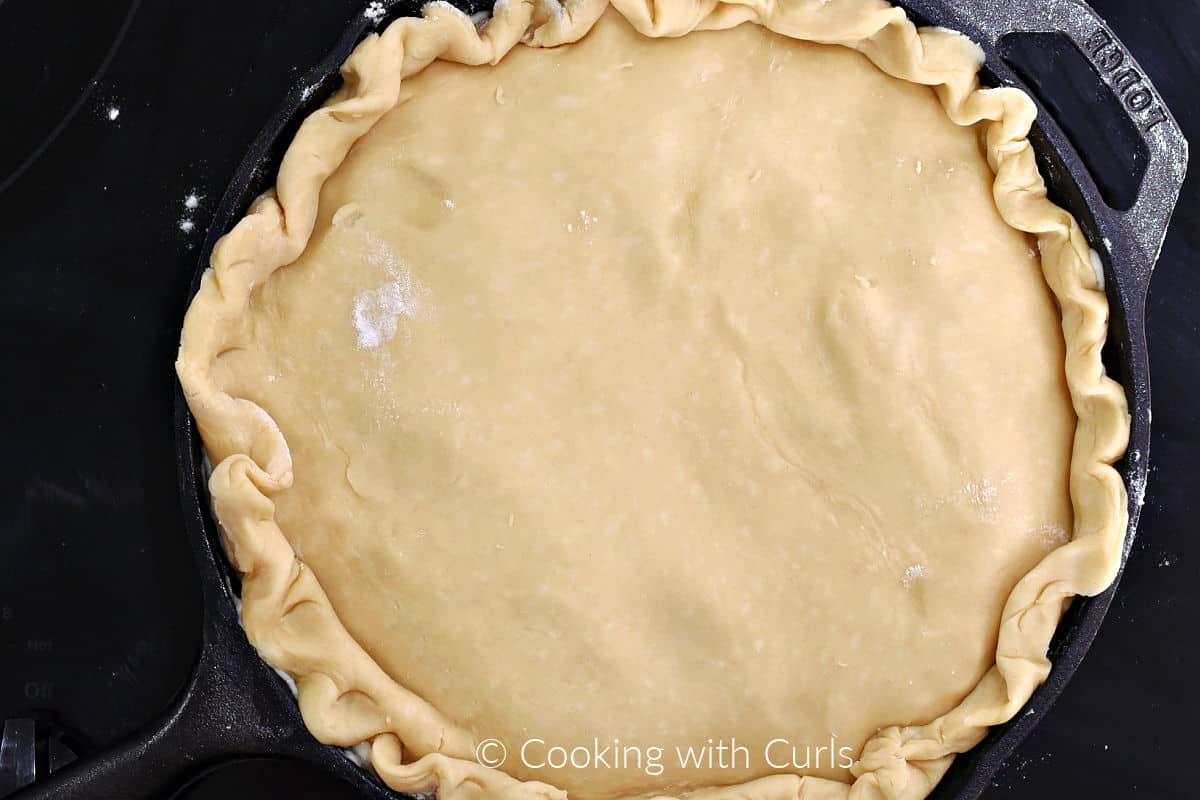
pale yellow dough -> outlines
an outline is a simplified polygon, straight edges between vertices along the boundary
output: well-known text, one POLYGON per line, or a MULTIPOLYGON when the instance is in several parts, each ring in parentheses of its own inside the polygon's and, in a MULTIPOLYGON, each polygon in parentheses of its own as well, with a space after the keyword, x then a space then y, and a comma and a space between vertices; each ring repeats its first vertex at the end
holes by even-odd
POLYGON ((212 499, 243 582, 244 626, 265 658, 296 676, 306 722, 321 740, 345 746, 368 740, 382 779, 405 792, 438 787, 443 797, 626 796, 706 790, 723 798, 920 798, 989 725, 1009 719, 1046 675, 1045 647, 1067 598, 1105 588, 1119 564, 1125 492, 1111 464, 1128 436, 1123 394, 1099 366, 1107 312, 1076 223, 1047 201, 1025 137, 1033 106, 1016 90, 975 91, 976 48, 952 32, 914 29, 895 8, 863 0, 745 5, 619 3, 502 7, 480 37, 460 13, 438 4, 364 42, 346 67, 348 85, 302 127, 280 170, 279 183, 221 243, 186 320, 178 370, 213 462, 212 499), (568 748, 599 742, 665 748, 660 775, 635 765, 565 769, 522 764, 521 745, 532 738, 568 748), (774 769, 764 755, 777 737, 808 752, 835 739, 855 765, 828 754, 805 769, 774 769), (731 766, 683 767, 675 751, 733 738, 749 753, 731 766), (509 747, 502 772, 473 763, 475 744, 493 737, 509 747))

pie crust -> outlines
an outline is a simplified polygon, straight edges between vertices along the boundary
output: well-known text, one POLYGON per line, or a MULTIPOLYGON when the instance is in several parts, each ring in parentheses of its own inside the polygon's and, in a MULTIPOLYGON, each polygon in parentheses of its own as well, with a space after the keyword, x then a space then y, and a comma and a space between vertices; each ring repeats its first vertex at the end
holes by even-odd
POLYGON ((218 244, 184 322, 177 371, 212 463, 211 498, 232 563, 242 574, 242 623, 268 663, 294 676, 305 724, 321 742, 348 747, 369 741, 371 765, 391 788, 456 797, 586 797, 698 794, 723 798, 924 798, 959 754, 1013 716, 1048 674, 1047 645, 1070 598, 1106 589, 1119 568, 1126 522, 1126 489, 1113 467, 1129 438, 1125 395, 1100 364, 1109 308, 1086 241, 1072 216, 1049 201, 1027 137, 1036 108, 1020 90, 979 87, 980 50, 955 32, 914 26, 901 10, 873 0, 792 0, 770 4, 624 1, 501 3, 480 30, 455 7, 436 2, 361 42, 343 68, 344 87, 303 123, 281 163, 276 184, 218 244), (772 735, 819 746, 827 733, 853 745, 852 767, 707 769, 549 771, 509 761, 502 772, 475 761, 483 737, 577 745, 588 735, 646 745, 702 744, 705 734, 762 746, 772 735))

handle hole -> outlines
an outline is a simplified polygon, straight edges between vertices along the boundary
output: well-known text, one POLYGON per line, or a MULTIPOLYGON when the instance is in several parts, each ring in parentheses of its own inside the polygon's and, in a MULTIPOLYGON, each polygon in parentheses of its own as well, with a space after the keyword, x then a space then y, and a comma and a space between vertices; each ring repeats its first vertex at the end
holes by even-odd
POLYGON ((1127 211, 1136 201, 1149 161, 1149 149, 1137 126, 1124 109, 1121 102, 1073 40, 1063 33, 1037 33, 1015 32, 1003 36, 999 43, 1000 56, 1018 75, 1059 124, 1089 171, 1105 203, 1116 211, 1127 211))

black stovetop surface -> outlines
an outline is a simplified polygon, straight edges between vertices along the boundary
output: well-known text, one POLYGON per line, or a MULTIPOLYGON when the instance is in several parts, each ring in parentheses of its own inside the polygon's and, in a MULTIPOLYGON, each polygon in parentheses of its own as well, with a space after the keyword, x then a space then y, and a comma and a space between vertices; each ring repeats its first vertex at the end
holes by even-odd
MULTIPOLYGON (((0 443, 0 719, 32 717, 60 730, 53 758, 100 751, 160 715, 187 680, 199 648, 200 595, 177 496, 172 415, 173 361, 185 298, 208 217, 252 139, 302 73, 324 55, 364 3, 353 0, 210 0, 204 3, 119 1, 65 7, 36 0, 0 0, 0 66, 9 83, 0 115, 0 443)), ((1147 316, 1154 401, 1152 469, 1139 535, 1113 608, 1090 653, 1056 707, 997 777, 987 800, 1068 796, 1099 798, 1192 798, 1196 710, 1200 709, 1200 543, 1195 516, 1200 475, 1200 196, 1189 178, 1150 290, 1147 316)), ((1151 76, 1192 142, 1200 142, 1200 5, 1172 0, 1092 0, 1151 76)), ((258 760, 230 765, 182 793, 189 798, 352 797, 353 791, 294 762, 258 760)))

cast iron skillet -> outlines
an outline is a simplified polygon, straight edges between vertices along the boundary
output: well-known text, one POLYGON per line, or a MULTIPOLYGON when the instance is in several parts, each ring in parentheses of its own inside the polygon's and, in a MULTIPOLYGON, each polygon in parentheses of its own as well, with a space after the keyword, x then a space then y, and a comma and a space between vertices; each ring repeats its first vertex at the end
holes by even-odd
MULTIPOLYGON (((1076 216, 1103 262, 1112 316, 1105 365, 1125 387, 1133 417, 1129 455, 1118 465, 1130 490, 1126 556, 1135 533, 1148 466, 1150 407, 1147 354, 1143 325, 1144 303, 1149 281, 1183 178, 1188 148, 1178 126, 1134 60, 1090 8, 1071 0, 900 0, 916 20, 960 30, 982 45, 987 55, 984 82, 1025 87, 1039 102, 1040 118, 1031 137, 1054 198, 1076 216), (1057 71, 1031 68, 1029 54, 1052 45, 1047 33, 1059 44, 1074 42, 1109 88, 1095 93, 1095 104, 1117 114, 1118 125, 1106 125, 1082 137, 1084 145, 1128 149, 1134 166, 1099 185, 1052 114, 1057 71), (1127 134, 1106 137, 1119 128, 1127 134)), ((232 757, 289 756, 321 765, 373 798, 398 797, 338 749, 317 743, 306 730, 288 686, 257 656, 240 627, 236 605, 237 578, 223 556, 205 496, 201 446, 180 388, 176 388, 177 463, 185 516, 202 581, 205 613, 201 653, 194 674, 172 709, 138 736, 109 751, 59 772, 20 795, 24 800, 82 798, 157 798, 232 757)), ((1023 711, 955 763, 932 795, 937 800, 972 800, 981 794, 1003 762, 1046 713, 1080 663, 1108 610, 1117 582, 1097 597, 1076 600, 1063 620, 1050 650, 1054 669, 1023 711)), ((359 15, 327 58, 304 78, 256 140, 222 200, 208 234, 191 291, 195 292, 216 240, 242 216, 252 200, 272 183, 277 165, 299 122, 338 86, 338 68, 359 40, 377 26, 359 15)), ((388 19, 417 13, 418 5, 408 0, 388 7, 388 19)), ((466 0, 459 5, 470 14, 480 10, 484 0, 466 0)))

